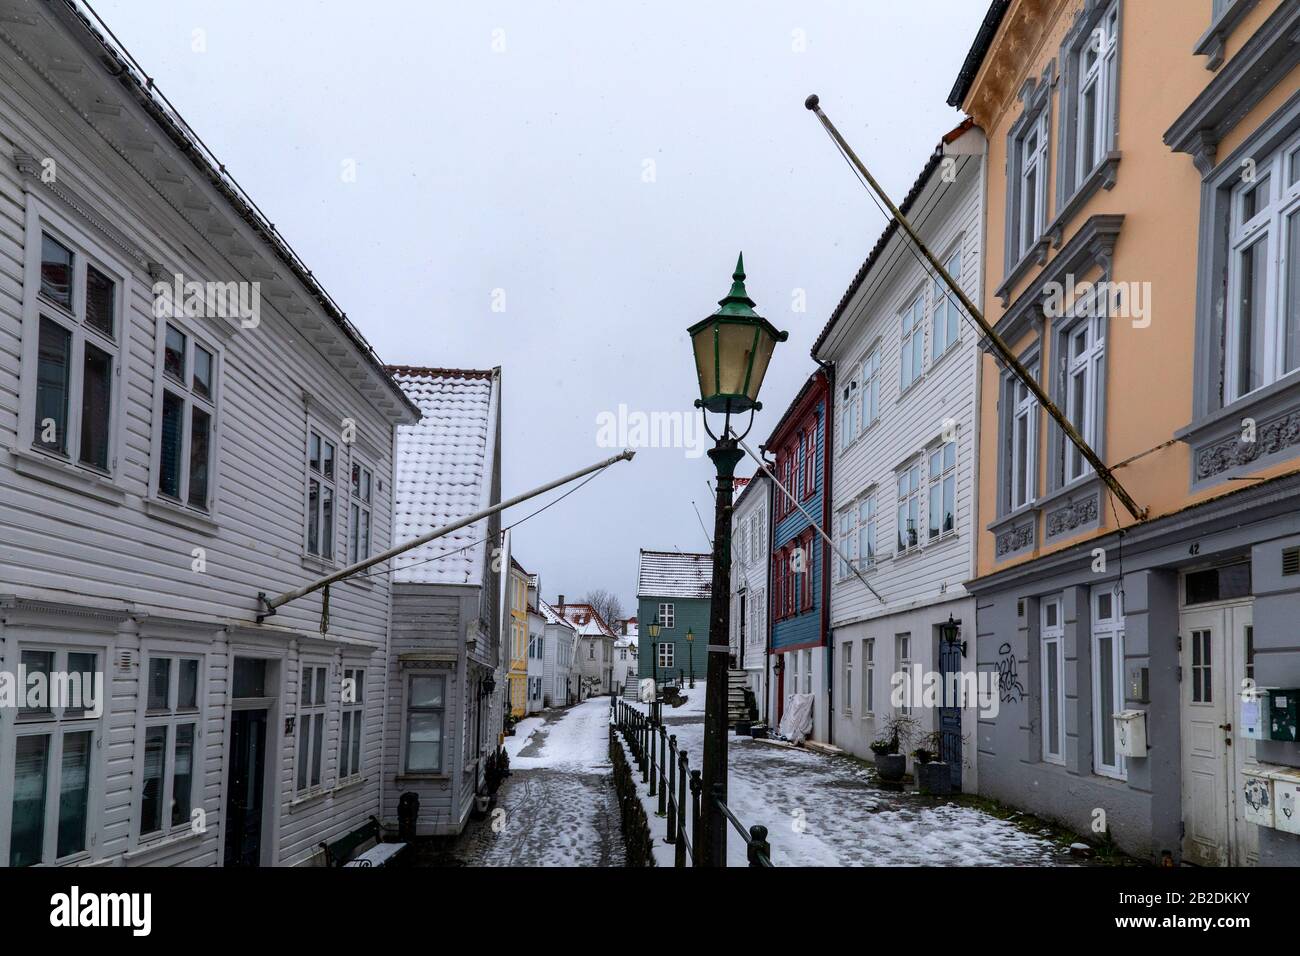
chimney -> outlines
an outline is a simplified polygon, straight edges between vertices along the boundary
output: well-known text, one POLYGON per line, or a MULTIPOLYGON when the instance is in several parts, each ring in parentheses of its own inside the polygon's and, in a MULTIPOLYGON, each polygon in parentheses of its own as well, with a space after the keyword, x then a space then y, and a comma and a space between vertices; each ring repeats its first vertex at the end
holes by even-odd
POLYGON ((565 604, 565 596, 561 593, 558 597, 558 606, 563 607, 565 604))

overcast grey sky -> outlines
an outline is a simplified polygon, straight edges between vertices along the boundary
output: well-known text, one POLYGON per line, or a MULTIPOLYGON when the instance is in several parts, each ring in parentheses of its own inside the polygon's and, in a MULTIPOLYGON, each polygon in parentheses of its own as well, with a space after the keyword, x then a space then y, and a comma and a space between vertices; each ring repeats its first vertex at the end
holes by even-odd
MULTIPOLYGON (((939 138, 962 118, 944 102, 988 4, 983 0, 750 0, 427 2, 311 0, 95 0, 94 7, 292 244, 388 363, 504 369, 503 481, 508 496, 613 453, 597 446, 597 416, 624 403, 633 411, 686 411, 698 393, 685 328, 713 310, 728 288, 737 252, 744 249, 749 291, 762 313, 791 335, 772 360, 752 438, 762 442, 813 367, 809 348, 885 223, 802 101, 811 91, 897 201, 905 193, 939 138), (493 311, 494 289, 503 291, 505 311, 493 311), (806 312, 794 311, 798 289, 806 294, 806 312)), ((515 553, 552 598, 608 587, 633 609, 638 548, 708 550, 692 500, 711 528, 710 461, 678 449, 646 449, 515 532, 515 553)))

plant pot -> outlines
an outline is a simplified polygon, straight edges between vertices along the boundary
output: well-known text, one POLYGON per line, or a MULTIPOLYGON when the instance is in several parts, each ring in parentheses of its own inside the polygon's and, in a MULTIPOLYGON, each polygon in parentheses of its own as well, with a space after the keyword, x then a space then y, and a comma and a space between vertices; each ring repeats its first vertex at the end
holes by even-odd
POLYGON ((886 782, 901 782, 906 772, 906 755, 899 753, 891 754, 876 754, 874 760, 879 779, 886 782))
POLYGON ((921 793, 932 795, 948 795, 952 793, 950 765, 942 761, 932 761, 925 763, 918 763, 915 768, 918 788, 921 793))
POLYGON ((479 795, 475 797, 476 810, 481 814, 486 814, 489 808, 492 799, 490 795, 479 795))

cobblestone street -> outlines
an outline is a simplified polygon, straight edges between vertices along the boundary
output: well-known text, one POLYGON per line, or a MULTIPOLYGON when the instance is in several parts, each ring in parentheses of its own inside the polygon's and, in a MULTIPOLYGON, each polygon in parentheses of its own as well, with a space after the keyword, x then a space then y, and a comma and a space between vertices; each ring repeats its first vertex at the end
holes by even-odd
POLYGON ((624 866, 624 851, 608 753, 609 698, 595 698, 567 709, 551 711, 522 721, 506 744, 511 760, 511 774, 499 791, 497 807, 488 821, 471 824, 452 852, 458 862, 473 866, 624 866))

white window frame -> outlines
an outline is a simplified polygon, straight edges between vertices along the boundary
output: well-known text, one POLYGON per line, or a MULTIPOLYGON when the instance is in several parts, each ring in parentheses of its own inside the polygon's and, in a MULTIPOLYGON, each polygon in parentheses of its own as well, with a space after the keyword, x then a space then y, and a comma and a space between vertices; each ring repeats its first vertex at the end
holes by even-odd
POLYGON ((1124 656, 1125 630, 1122 587, 1118 582, 1096 586, 1091 589, 1092 613, 1092 690, 1093 768, 1096 774, 1122 780, 1128 778, 1125 758, 1117 750, 1113 719, 1108 727, 1103 726, 1101 692, 1102 640, 1110 640, 1110 651, 1108 663, 1112 673, 1111 713, 1119 713, 1124 707, 1124 656), (1114 764, 1104 764, 1102 744, 1104 734, 1109 735, 1114 751, 1114 764), (1103 618, 1099 611, 1102 595, 1110 595, 1112 615, 1103 618))
POLYGON ((354 443, 349 445, 349 462, 347 486, 347 499, 348 503, 347 522, 348 563, 355 563, 371 556, 374 537, 374 504, 376 493, 376 471, 368 456, 359 452, 354 443), (353 469, 359 469, 363 489, 365 476, 369 475, 369 498, 359 496, 354 489, 352 474, 353 469), (366 517, 364 542, 359 535, 360 517, 363 513, 366 517))
POLYGON ((120 475, 119 461, 122 444, 123 402, 123 344, 129 340, 129 303, 133 294, 129 270, 81 231, 29 193, 26 212, 22 342, 19 430, 19 448, 76 468, 89 477, 113 480, 120 475), (39 334, 42 315, 70 334, 69 348, 66 423, 62 452, 39 444, 40 430, 35 420, 39 364, 39 334), (112 362, 107 433, 107 469, 80 461, 81 423, 84 382, 85 349, 87 342, 109 355, 112 362), (73 253, 72 311, 41 294, 42 234, 48 234, 73 253), (88 264, 117 283, 114 306, 114 336, 110 338, 85 322, 85 277, 88 264))
POLYGON ((328 564, 336 563, 339 549, 339 494, 341 457, 339 451, 341 443, 337 434, 314 418, 308 418, 304 451, 304 531, 303 546, 305 555, 328 564), (325 528, 324 515, 325 489, 328 485, 333 504, 330 532, 331 546, 328 555, 323 545, 325 528), (321 467, 319 471, 311 467, 311 451, 313 435, 321 441, 321 467), (324 449, 326 442, 332 447, 333 476, 327 479, 324 468, 324 449), (310 491, 313 480, 321 486, 321 492, 316 507, 316 515, 312 513, 310 491), (312 551, 310 534, 313 517, 317 522, 317 549, 312 551))
POLYGON ((1043 761, 1060 765, 1065 765, 1065 727, 1064 638, 1063 602, 1060 596, 1042 600, 1040 638, 1042 757, 1043 761), (1054 662, 1057 676, 1057 690, 1055 703, 1051 700, 1048 661, 1054 662), (1052 716, 1056 719, 1057 730, 1056 739, 1051 739, 1052 716))
POLYGON ((800 652, 805 656, 804 661, 804 665, 801 670, 803 678, 803 693, 806 695, 812 693, 812 651, 810 649, 800 652))
POLYGON ((852 564, 856 558, 857 526, 857 505, 853 503, 840 511, 837 517, 837 535, 836 578, 842 581, 852 576, 852 564))
POLYGON ((863 647, 861 664, 863 687, 862 699, 863 705, 862 717, 873 717, 875 712, 875 689, 874 685, 875 643, 875 638, 868 638, 863 640, 863 647))
POLYGON ((365 755, 364 742, 365 714, 365 667, 359 664, 351 665, 345 662, 340 685, 340 713, 337 775, 340 782, 360 778, 365 755))
MULTIPOLYGON (((8 744, 0 749, 0 777, 5 783, 0 801, 0 864, 10 866, 16 769, 17 741, 23 737, 47 737, 42 828, 42 846, 40 860, 30 865, 72 864, 89 860, 93 857, 92 838, 101 827, 101 800, 103 792, 103 762, 100 755, 105 722, 109 711, 109 701, 104 700, 100 717, 89 717, 82 713, 66 714, 65 708, 52 706, 44 713, 24 712, 16 707, 4 722, 8 744), (87 772, 87 798, 83 849, 58 857, 58 833, 63 764, 64 737, 76 733, 90 733, 87 772)), ((96 656, 96 668, 102 672, 107 666, 108 649, 102 645, 42 643, 19 638, 9 644, 15 662, 21 661, 21 652, 30 651, 52 654, 51 669, 56 672, 68 672, 68 654, 92 654, 96 656)), ((105 695, 112 694, 106 673, 103 690, 105 695)))
MULTIPOLYGON (((401 751, 401 775, 420 776, 440 776, 446 774, 449 763, 449 749, 448 718, 451 677, 447 671, 411 668, 402 672, 403 694, 401 751), (411 716, 415 712, 439 714, 439 758, 437 768, 410 769, 410 750, 411 716), (430 678, 441 682, 441 707, 422 707, 417 710, 413 707, 411 689, 415 678, 430 678)), ((522 707, 524 700, 522 682, 516 677, 510 677, 508 683, 510 708, 522 707)))
POLYGON ((846 448, 854 442, 860 433, 860 403, 859 386, 860 366, 855 366, 840 388, 840 449, 846 448))
POLYGON ((205 769, 203 728, 204 720, 205 661, 201 655, 160 646, 146 651, 140 661, 138 743, 138 784, 133 804, 133 825, 137 846, 166 839, 176 833, 190 832, 192 824, 188 814, 183 821, 173 823, 171 815, 175 798, 176 768, 176 749, 179 728, 186 725, 194 726, 191 763, 189 805, 192 813, 198 804, 195 795, 200 792, 205 769), (160 727, 167 728, 163 758, 159 828, 144 831, 143 811, 144 779, 148 731, 160 727), (153 660, 169 660, 169 669, 167 702, 164 708, 149 708, 150 682, 153 660), (182 662, 197 662, 196 699, 193 707, 181 708, 179 694, 182 662))
POLYGON ((900 393, 905 391, 918 381, 924 375, 925 317, 925 292, 924 288, 914 294, 908 305, 900 314, 900 393))
POLYGON ((921 531, 924 485, 921 479, 922 458, 914 459, 896 473, 896 531, 895 542, 896 556, 911 553, 920 548, 923 539, 921 531), (915 541, 904 545, 904 539, 908 532, 907 525, 911 521, 915 530, 915 541))
POLYGON ((956 509, 956 489, 958 447, 955 439, 927 449, 926 542, 932 543, 957 534, 958 524, 956 509), (952 506, 952 528, 944 530, 941 517, 937 532, 935 532, 933 516, 936 494, 938 498, 938 509, 944 512, 950 497, 952 506), (951 449, 951 464, 946 460, 951 449), (936 470, 936 456, 939 464, 936 470))
MULTIPOLYGON (((1038 415, 1039 403, 1032 391, 1016 375, 1007 378, 1007 397, 1010 413, 1008 423, 1009 433, 1007 437, 1009 475, 1007 484, 1008 510, 1013 511, 1037 500, 1037 479, 1038 415), (1020 495, 1018 486, 1022 475, 1024 480, 1024 493, 1020 495), (1025 438, 1023 446, 1019 439, 1022 422, 1025 438)), ((1038 375, 1036 366, 1030 366, 1029 372, 1033 377, 1038 375)))
MULTIPOLYGON (((150 490, 152 498, 169 506, 209 515, 215 510, 219 454, 218 447, 221 370, 225 351, 179 313, 157 318, 153 383, 152 466, 150 470, 150 490), (163 418, 166 391, 181 399, 181 440, 179 454, 178 497, 162 492, 161 474, 163 455, 163 418), (207 496, 203 505, 189 501, 191 475, 192 433, 194 409, 207 413, 209 419, 207 496), (185 337, 183 382, 164 371, 168 325, 185 337), (200 348, 212 356, 210 395, 205 398, 194 390, 195 353, 200 348)), ((177 306, 172 312, 181 313, 177 306)))
POLYGON ((656 658, 658 666, 661 671, 671 670, 675 665, 675 643, 670 641, 668 642, 659 642, 656 651, 656 658))
POLYGON ((1049 111, 1045 108, 1023 132, 1016 146, 1019 161, 1014 186, 1018 195, 1016 231, 1018 240, 1017 257, 1023 258, 1043 235, 1047 225, 1048 175, 1048 154, 1050 139, 1049 111), (1032 152, 1027 151, 1031 137, 1037 138, 1032 152), (1032 196, 1033 202, 1031 219, 1029 200, 1032 196))
POLYGON ((880 413, 879 391, 880 387, 880 351, 878 346, 873 346, 868 352, 861 364, 861 386, 859 390, 861 407, 859 418, 860 424, 860 432, 864 432, 879 419, 880 413))
POLYGON ((859 569, 866 570, 874 568, 879 551, 878 540, 876 494, 873 488, 857 501, 854 506, 856 517, 856 534, 852 556, 856 562, 859 569), (864 542, 868 549, 863 553, 864 542))
MULTIPOLYGON (((957 300, 942 280, 935 277, 932 288, 932 310, 931 357, 930 361, 931 367, 959 343, 961 334, 961 313, 957 300)), ((963 258, 962 247, 963 240, 959 238, 944 264, 949 275, 960 284, 963 258)))
POLYGON ((1083 184, 1094 170, 1105 160, 1110 148, 1109 124, 1113 114, 1111 105, 1116 95, 1118 55, 1118 3, 1114 2, 1100 19, 1083 44, 1074 52, 1079 79, 1073 113, 1075 125, 1075 184, 1083 184), (1087 153, 1084 134, 1086 98, 1090 90, 1095 93, 1093 107, 1094 141, 1091 155, 1087 153), (1091 51, 1097 55, 1095 61, 1089 66, 1088 55, 1091 51))
POLYGON ((904 704, 898 708, 899 714, 910 715, 913 710, 911 696, 912 683, 911 678, 912 659, 911 632, 895 633, 895 672, 902 675, 905 682, 905 692, 902 697, 904 704))
POLYGON ((296 718, 295 722, 294 793, 300 796, 325 788, 328 782, 328 768, 326 756, 330 749, 329 724, 332 667, 327 660, 307 659, 300 664, 296 718), (324 699, 317 699, 317 683, 323 683, 324 699), (319 744, 312 735, 318 722, 320 727, 319 744), (316 674, 323 669, 325 674, 323 682, 318 681, 316 674), (318 778, 313 780, 314 771, 318 778))
POLYGON ((853 692, 853 666, 852 655, 853 645, 851 641, 846 641, 842 646, 842 679, 843 703, 843 712, 845 716, 852 716, 853 708, 852 704, 853 692))
POLYGON ((675 629, 675 603, 659 603, 659 624, 661 628, 670 629, 675 629))
POLYGON ((1288 368, 1288 330, 1285 322, 1289 308, 1289 272, 1300 267, 1300 262, 1290 262, 1290 229, 1300 229, 1300 176, 1291 184, 1292 169, 1300 169, 1300 136, 1294 136, 1255 166, 1254 180, 1240 182, 1231 192, 1229 207, 1228 274, 1227 300, 1229 313, 1225 334, 1224 384, 1226 406, 1300 369, 1300 329, 1292 346, 1292 366, 1288 368), (1245 251, 1265 242, 1264 267, 1268 270, 1264 278, 1265 301, 1262 305, 1263 357, 1257 386, 1241 380, 1242 258, 1245 251), (1245 201, 1267 177, 1269 193, 1267 201, 1246 218, 1245 201))
MULTIPOLYGON (((1084 317, 1068 326, 1056 340, 1063 346, 1060 357, 1062 410, 1089 446, 1097 449, 1102 396, 1100 384, 1103 379, 1106 356, 1106 316, 1084 317), (1081 335, 1085 343, 1081 353, 1076 355, 1073 347, 1081 335), (1083 378, 1082 399, 1076 389, 1076 382, 1083 378)), ((1092 472, 1092 466, 1073 443, 1061 433, 1061 485, 1067 484, 1092 472)))

